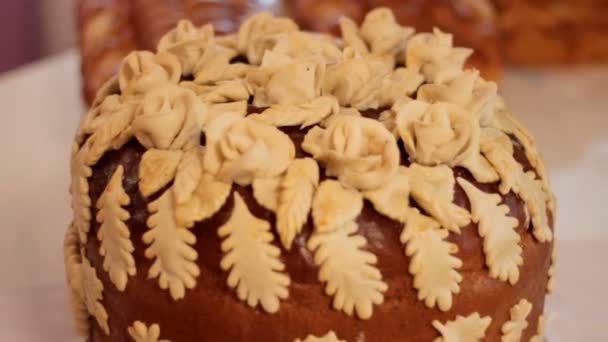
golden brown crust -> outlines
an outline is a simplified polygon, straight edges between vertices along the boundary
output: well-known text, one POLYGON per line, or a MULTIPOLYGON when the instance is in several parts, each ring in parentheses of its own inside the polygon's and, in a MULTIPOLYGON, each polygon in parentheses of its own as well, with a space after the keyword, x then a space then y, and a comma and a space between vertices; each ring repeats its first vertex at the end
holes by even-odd
MULTIPOLYGON (((162 329, 162 334, 174 342, 206 340, 221 341, 289 341, 312 334, 320 336, 331 330, 346 341, 355 341, 363 335, 365 342, 396 341, 406 336, 412 341, 430 341, 437 336, 437 331, 428 323, 436 319, 443 322, 475 312, 493 318, 483 341, 496 341, 500 339, 502 325, 509 320, 510 308, 524 298, 532 304, 532 311, 527 320, 530 326, 522 334, 524 342, 536 334, 538 318, 542 313, 551 258, 552 244, 538 242, 524 227, 524 210, 521 201, 512 193, 505 195, 504 200, 520 223, 517 230, 521 235, 524 261, 519 282, 514 285, 490 278, 485 264, 482 243, 475 224, 463 227, 461 235, 452 234, 449 239, 460 247, 457 256, 463 260, 461 293, 455 297, 453 309, 445 313, 429 308, 416 299, 417 293, 412 285, 413 277, 406 271, 410 260, 404 254, 399 238, 401 224, 378 214, 367 202, 358 220, 359 232, 370 241, 367 248, 378 257, 378 265, 388 286, 384 304, 377 307, 372 320, 357 320, 331 308, 331 297, 324 294, 323 284, 317 281, 317 268, 312 260, 312 254, 306 247, 306 241, 313 229, 311 220, 304 226, 303 233, 296 238, 291 251, 282 250, 282 258, 291 277, 290 294, 276 314, 269 314, 238 301, 233 291, 225 285, 227 274, 220 269, 220 241, 216 230, 228 220, 233 206, 232 195, 218 214, 209 219, 195 224, 193 231, 197 237, 195 248, 199 255, 197 263, 201 271, 197 286, 188 292, 187 298, 175 301, 153 281, 147 279, 147 270, 152 262, 143 256, 144 246, 140 237, 147 229, 145 207, 149 201, 141 196, 137 188, 137 172, 138 164, 144 149, 133 141, 119 151, 109 153, 100 160, 91 179, 91 197, 94 202, 108 183, 108 176, 119 164, 125 168, 124 186, 132 201, 129 209, 135 213, 128 222, 135 247, 134 257, 138 266, 138 274, 130 279, 124 294, 111 285, 104 289, 104 304, 109 313, 111 332, 108 336, 95 324, 89 342, 130 342, 126 330, 135 320, 158 323, 162 329), (262 327, 283 327, 272 329, 262 327)), ((98 240, 90 239, 85 252, 104 284, 111 284, 108 274, 103 271, 98 240)), ((237 192, 242 195, 253 214, 260 218, 271 219, 274 215, 255 201, 250 188, 237 187, 237 192)), ((484 191, 498 193, 498 184, 477 184, 465 170, 457 169, 456 175, 466 178, 484 191)), ((456 204, 469 209, 468 200, 460 186, 456 186, 456 204)), ((97 232, 99 225, 92 221, 92 232, 97 232)), ((515 154, 525 161, 519 148, 515 154)))

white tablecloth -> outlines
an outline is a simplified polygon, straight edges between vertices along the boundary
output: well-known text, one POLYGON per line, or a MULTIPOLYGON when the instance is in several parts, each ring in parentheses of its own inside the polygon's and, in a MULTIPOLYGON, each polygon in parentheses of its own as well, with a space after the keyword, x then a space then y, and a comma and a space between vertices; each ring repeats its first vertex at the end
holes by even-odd
MULTIPOLYGON (((62 253, 63 234, 70 217, 68 194, 68 158, 72 137, 83 109, 80 93, 78 58, 74 50, 0 77, 0 106, 2 122, 0 134, 0 221, 1 225, 0 254, 0 341, 33 342, 79 341, 72 333, 66 301, 62 253)), ((549 307, 551 341, 608 341, 608 294, 605 290, 608 282, 608 146, 608 66, 544 70, 508 70, 501 86, 502 92, 511 106, 536 135, 538 144, 549 165, 554 190, 558 198, 557 237, 559 241, 559 256, 557 293, 551 297, 549 307)))

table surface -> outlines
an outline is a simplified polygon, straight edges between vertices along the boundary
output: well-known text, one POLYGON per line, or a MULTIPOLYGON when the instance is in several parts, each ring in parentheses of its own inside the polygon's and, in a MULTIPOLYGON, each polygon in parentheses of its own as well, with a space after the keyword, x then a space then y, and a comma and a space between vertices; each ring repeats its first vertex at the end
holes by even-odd
MULTIPOLYGON (((78 54, 70 51, 0 76, 0 100, 3 123, 0 134, 0 215, 3 233, 0 242, 0 269, 4 270, 0 282, 0 340, 15 342, 79 341, 73 334, 66 302, 62 249, 63 234, 71 216, 68 197, 68 159, 71 141, 84 108, 81 98, 78 54)), ((550 341, 608 341, 608 296, 603 292, 608 281, 608 203, 608 67, 601 66, 536 70, 508 70, 501 85, 501 91, 512 108, 535 133, 539 147, 549 166, 553 188, 558 199, 557 237, 558 243, 557 292, 549 298, 550 341)))

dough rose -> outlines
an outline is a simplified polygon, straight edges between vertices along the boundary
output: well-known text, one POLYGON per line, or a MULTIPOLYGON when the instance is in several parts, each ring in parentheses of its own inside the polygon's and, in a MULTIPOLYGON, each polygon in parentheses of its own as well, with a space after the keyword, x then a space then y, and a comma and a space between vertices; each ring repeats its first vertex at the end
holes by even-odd
POLYGON ((135 51, 128 55, 125 59, 118 75, 119 83, 122 94, 127 95, 142 95, 153 89, 166 83, 178 84, 181 76, 182 70, 179 60, 173 55, 169 53, 164 53, 154 54, 148 51, 135 51))
POLYGON ((431 104, 415 100, 406 103, 398 109, 396 120, 398 132, 410 157, 418 163, 429 166, 444 164, 456 164, 461 156, 468 156, 471 150, 479 148, 474 143, 479 141, 479 126, 477 120, 471 117, 471 114, 459 106, 451 103, 439 102, 431 104))
POLYGON ((265 178, 277 176, 285 171, 295 156, 295 148, 290 138, 285 134, 275 127, 251 118, 243 118, 238 115, 224 115, 211 120, 205 128, 207 148, 203 163, 204 169, 215 175, 220 180, 226 182, 234 182, 240 185, 249 185, 256 178, 265 178))
POLYGON ((314 127, 307 134, 302 145, 303 149, 314 156, 317 160, 325 164, 327 175, 338 177, 340 181, 355 188, 363 190, 376 188, 385 183, 396 171, 399 164, 399 152, 395 138, 381 123, 376 120, 348 115, 337 115, 330 118, 326 128, 314 127))
POLYGON ((169 149, 182 149, 199 143, 202 126, 207 116, 206 106, 196 95, 193 91, 173 84, 168 84, 151 91, 145 96, 136 114, 133 124, 134 135, 145 148, 169 149))

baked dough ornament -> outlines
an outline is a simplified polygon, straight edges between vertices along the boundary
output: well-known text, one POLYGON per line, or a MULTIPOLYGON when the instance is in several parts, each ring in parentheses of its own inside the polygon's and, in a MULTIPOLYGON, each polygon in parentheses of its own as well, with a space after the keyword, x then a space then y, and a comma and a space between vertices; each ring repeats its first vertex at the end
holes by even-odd
POLYGON ((169 52, 177 57, 182 67, 182 75, 188 75, 192 74, 198 62, 206 49, 214 38, 214 30, 212 25, 206 25, 200 28, 196 27, 190 22, 186 20, 182 20, 177 23, 175 28, 164 35, 158 44, 157 51, 162 52, 169 52))
POLYGON ((319 280, 326 283, 325 290, 326 294, 333 296, 333 308, 349 315, 355 314, 362 319, 370 319, 373 312, 373 305, 381 305, 384 300, 384 293, 387 289, 386 283, 382 281, 382 276, 376 265, 377 259, 375 255, 362 249, 366 243, 366 239, 357 233, 357 224, 351 220, 329 231, 318 231, 312 234, 308 242, 309 249, 314 252, 314 261, 319 267, 319 280))
POLYGON ((148 205, 150 214, 147 223, 149 229, 143 236, 143 241, 147 246, 145 253, 146 258, 155 260, 147 273, 149 278, 158 278, 158 284, 163 289, 168 289, 171 296, 174 300, 183 299, 186 289, 193 289, 196 284, 196 279, 201 271, 195 262, 198 256, 193 246, 196 242, 196 236, 185 227, 178 224, 175 215, 175 201, 173 197, 172 188, 167 188, 160 197, 148 205))
POLYGON ((407 68, 420 73, 424 76, 426 81, 434 83, 449 76, 461 74, 466 59, 474 52, 467 48, 453 47, 453 40, 452 35, 443 32, 435 27, 432 33, 417 33, 407 41, 405 61, 407 68))
POLYGON ((245 118, 224 115, 210 122, 206 129, 207 148, 203 162, 205 171, 210 172, 219 180, 227 183, 234 182, 240 185, 249 185, 256 178, 267 178, 277 176, 284 172, 295 157, 295 149, 293 143, 288 136, 275 127, 251 118, 245 118))
POLYGON ((503 335, 500 342, 517 342, 521 340, 522 334, 523 332, 528 326, 527 318, 531 312, 532 308, 532 304, 525 299, 522 299, 520 302, 512 307, 510 313, 510 321, 506 322, 502 327, 502 331, 503 335))
POLYGON ((100 244, 100 255, 104 257, 103 267, 105 271, 109 273, 110 279, 119 291, 124 291, 127 285, 128 277, 136 274, 137 270, 134 259, 132 255, 134 248, 130 238, 130 232, 126 222, 130 217, 129 212, 122 207, 130 205, 130 200, 122 185, 122 181, 124 172, 124 168, 120 165, 116 169, 104 191, 98 200, 97 205, 98 210, 97 215, 97 220, 100 224, 97 234, 100 244))
POLYGON ((70 184, 71 206, 73 213, 73 220, 72 224, 78 233, 79 238, 82 243, 86 243, 88 239, 88 234, 90 229, 91 211, 91 200, 89 196, 89 185, 88 178, 92 176, 93 171, 90 167, 86 165, 84 160, 85 156, 84 150, 78 150, 78 145, 74 143, 72 150, 72 154, 70 158, 70 164, 71 182, 70 184))
POLYGON ((238 297, 252 307, 259 305, 267 312, 272 313, 279 310, 280 300, 287 298, 290 280, 287 274, 283 272, 285 268, 279 257, 281 249, 271 244, 273 239, 269 223, 256 217, 251 214, 241 196, 235 192, 234 197, 234 208, 230 218, 218 231, 219 236, 223 238, 221 248, 225 254, 220 265, 222 269, 229 272, 227 283, 231 288, 235 289, 238 297))
POLYGON ((378 121, 366 118, 349 115, 335 115, 325 129, 316 126, 308 131, 301 146, 326 168, 325 172, 327 176, 335 176, 344 184, 357 189, 364 190, 376 188, 384 183, 394 175, 399 164, 399 151, 394 138, 378 121))
POLYGON ((332 180, 327 180, 322 182, 317 191, 314 198, 312 208, 312 215, 315 225, 315 230, 319 232, 333 232, 347 223, 355 220, 363 208, 363 196, 355 190, 344 187, 340 182, 332 180))
POLYGON ((171 83, 177 84, 180 78, 182 70, 180 62, 173 54, 165 53, 156 54, 146 51, 134 51, 125 58, 118 75, 118 79, 121 92, 126 96, 140 96, 160 85, 171 83))
POLYGON ((458 182, 466 193, 471 204, 472 221, 478 224, 478 228, 479 234, 484 240, 483 244, 486 264, 489 268, 491 276, 502 281, 507 281, 513 286, 519 279, 519 268, 523 264, 522 251, 520 244, 520 236, 515 229, 518 225, 518 221, 515 217, 508 216, 509 209, 508 205, 500 204, 501 200, 500 196, 496 194, 488 194, 478 189, 469 182, 462 178, 458 178, 458 182))
POLYGON ((542 342, 544 341, 545 333, 545 329, 546 321, 545 316, 541 314, 539 317, 537 325, 537 333, 530 340, 530 342, 542 342))
POLYGON ((346 342, 344 341, 339 339, 336 334, 332 331, 331 331, 326 334, 326 335, 319 337, 318 337, 311 335, 307 336, 304 340, 297 339, 293 342, 346 342))
POLYGON ((438 321, 433 321, 433 326, 441 333, 441 337, 435 339, 434 342, 459 342, 463 341, 470 342, 477 342, 482 340, 485 336, 485 332, 491 323, 491 317, 481 317, 478 313, 474 313, 466 317, 457 316, 455 320, 443 324, 438 321))
POLYGON ((424 301, 427 307, 437 307, 442 311, 447 311, 452 307, 453 295, 460 292, 459 284, 463 279, 458 269, 462 267, 462 261, 453 255, 457 252, 458 246, 445 240, 449 234, 448 230, 441 228, 438 222, 432 218, 419 213, 417 209, 412 209, 407 218, 401 237, 401 242, 406 244, 405 251, 406 255, 411 257, 409 271, 414 277, 414 286, 418 291, 417 298, 424 301))
POLYGON ((109 335, 110 329, 108 322, 109 315, 102 303, 103 297, 104 286, 102 282, 98 277, 95 268, 93 268, 88 259, 84 256, 82 256, 82 260, 80 268, 82 283, 81 295, 84 302, 89 313, 96 321, 106 335, 109 335))
POLYGON ((128 333, 132 339, 136 342, 172 342, 165 339, 160 340, 160 328, 158 324, 153 324, 148 327, 146 324, 140 321, 135 321, 132 326, 128 328, 128 333))
POLYGON ((139 166, 139 189, 142 195, 147 197, 155 193, 160 190, 172 181, 177 171, 177 168, 183 154, 183 151, 179 150, 171 150, 149 149, 142 156, 139 166))
POLYGON ((276 227, 281 241, 284 247, 289 250, 295 238, 301 231, 308 218, 313 201, 313 197, 319 183, 319 169, 317 163, 311 158, 295 159, 288 168, 281 182, 278 193, 279 199, 276 214, 276 227))
POLYGON ((88 336, 90 328, 90 314, 83 299, 82 290, 82 268, 81 270, 82 259, 78 245, 79 240, 78 231, 72 223, 69 227, 64 239, 64 261, 66 273, 66 278, 68 286, 69 306, 73 317, 76 330, 79 336, 84 337, 88 336))

